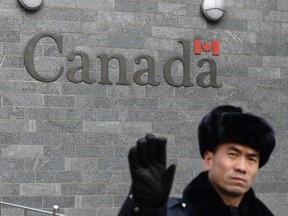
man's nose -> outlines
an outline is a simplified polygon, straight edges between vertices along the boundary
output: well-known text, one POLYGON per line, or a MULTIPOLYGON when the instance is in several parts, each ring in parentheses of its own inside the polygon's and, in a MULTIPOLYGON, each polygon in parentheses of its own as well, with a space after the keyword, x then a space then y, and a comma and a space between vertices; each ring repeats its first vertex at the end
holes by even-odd
POLYGON ((247 162, 245 158, 246 157, 239 157, 235 165, 235 170, 240 171, 238 172, 246 173, 247 166, 247 162))

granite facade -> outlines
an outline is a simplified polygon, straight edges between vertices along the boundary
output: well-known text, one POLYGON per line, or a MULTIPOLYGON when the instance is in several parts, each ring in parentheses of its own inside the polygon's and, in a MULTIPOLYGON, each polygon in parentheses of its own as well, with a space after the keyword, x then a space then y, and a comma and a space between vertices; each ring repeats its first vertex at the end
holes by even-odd
MULTIPOLYGON (((178 196, 186 184, 203 169, 203 163, 198 150, 197 137, 197 126, 202 116, 212 108, 221 104, 230 104, 240 106, 245 110, 266 117, 275 127, 277 138, 277 145, 269 163, 261 169, 254 187, 258 195, 271 209, 278 216, 286 216, 288 212, 288 135, 288 4, 286 0, 226 0, 226 12, 224 18, 218 23, 207 22, 200 13, 200 0, 44 0, 43 6, 37 12, 28 12, 21 8, 16 0, 0 0, 0 184, 0 196, 3 201, 49 210, 56 204, 60 205, 61 213, 72 216, 106 216, 116 215, 129 190, 130 180, 127 159, 127 152, 137 139, 147 133, 154 133, 168 138, 168 151, 169 163, 177 163, 177 171, 171 194, 178 196), (168 85, 163 76, 163 66, 170 57, 184 55, 179 39, 191 40, 191 79, 193 87, 175 87, 168 85), (56 76, 60 67, 64 66, 64 72, 60 78, 54 82, 46 83, 35 80, 27 71, 24 64, 24 50, 29 40, 39 34, 45 32, 63 35, 63 52, 59 53, 56 43, 50 38, 42 38, 35 49, 35 67, 41 76, 51 77, 56 76), (98 56, 104 53, 110 55, 121 54, 127 61, 127 75, 130 85, 117 85, 119 71, 118 62, 112 59, 109 65, 109 75, 112 85, 100 84, 101 76, 101 65, 98 56), (92 84, 82 83, 71 83, 66 77, 66 71, 81 64, 80 57, 70 62, 67 57, 70 52, 85 52, 89 57, 90 76, 96 81, 92 84), (137 85, 133 80, 133 76, 136 71, 147 68, 147 62, 135 63, 135 59, 141 55, 149 55, 154 59, 156 80, 161 82, 159 86, 137 85), (196 77, 207 70, 209 66, 198 67, 197 62, 203 58, 211 58, 217 63, 217 81, 223 85, 219 88, 202 88, 197 85, 196 77), (193 54, 193 39, 207 41, 218 40, 220 44, 220 56, 214 56, 210 53, 202 53, 201 57, 193 54)), ((175 61, 172 68, 174 82, 181 82, 183 67, 175 61)), ((3 209, 9 215, 13 215, 20 210, 11 209, 3 209)), ((75 76, 81 76, 81 69, 75 76)))

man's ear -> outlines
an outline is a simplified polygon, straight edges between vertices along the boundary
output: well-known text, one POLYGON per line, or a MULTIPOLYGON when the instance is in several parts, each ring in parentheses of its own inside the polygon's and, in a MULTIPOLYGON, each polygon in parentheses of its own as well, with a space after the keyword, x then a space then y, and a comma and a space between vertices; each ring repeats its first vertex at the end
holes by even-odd
POLYGON ((206 171, 210 169, 212 166, 213 160, 212 160, 214 155, 213 152, 209 151, 206 151, 204 154, 204 167, 206 171))

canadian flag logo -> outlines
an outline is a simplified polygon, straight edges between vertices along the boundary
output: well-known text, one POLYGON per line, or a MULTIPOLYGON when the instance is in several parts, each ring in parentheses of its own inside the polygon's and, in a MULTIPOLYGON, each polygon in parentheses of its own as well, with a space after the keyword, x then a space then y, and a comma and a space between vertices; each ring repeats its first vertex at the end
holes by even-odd
POLYGON ((219 56, 220 52, 219 47, 219 41, 217 40, 212 40, 212 43, 206 42, 204 42, 201 40, 196 39, 198 40, 194 40, 194 54, 197 55, 201 55, 202 51, 207 52, 208 52, 212 51, 212 55, 219 56))

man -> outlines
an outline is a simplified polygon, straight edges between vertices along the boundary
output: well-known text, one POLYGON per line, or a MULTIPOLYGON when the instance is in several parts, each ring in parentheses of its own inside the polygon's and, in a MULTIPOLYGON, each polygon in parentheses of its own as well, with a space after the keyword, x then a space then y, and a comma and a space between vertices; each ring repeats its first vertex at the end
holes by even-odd
POLYGON ((137 140, 137 146, 131 148, 129 154, 129 162, 132 181, 131 191, 118 216, 128 216, 132 215, 151 216, 255 216, 270 216, 274 215, 270 211, 255 195, 251 187, 255 179, 258 170, 266 164, 275 146, 275 136, 272 127, 264 119, 248 113, 243 113, 242 108, 226 105, 215 108, 203 118, 198 127, 198 138, 201 156, 203 157, 205 171, 201 173, 184 189, 182 198, 168 198, 172 184, 175 171, 175 164, 166 169, 166 139, 149 134, 144 138, 137 140))

